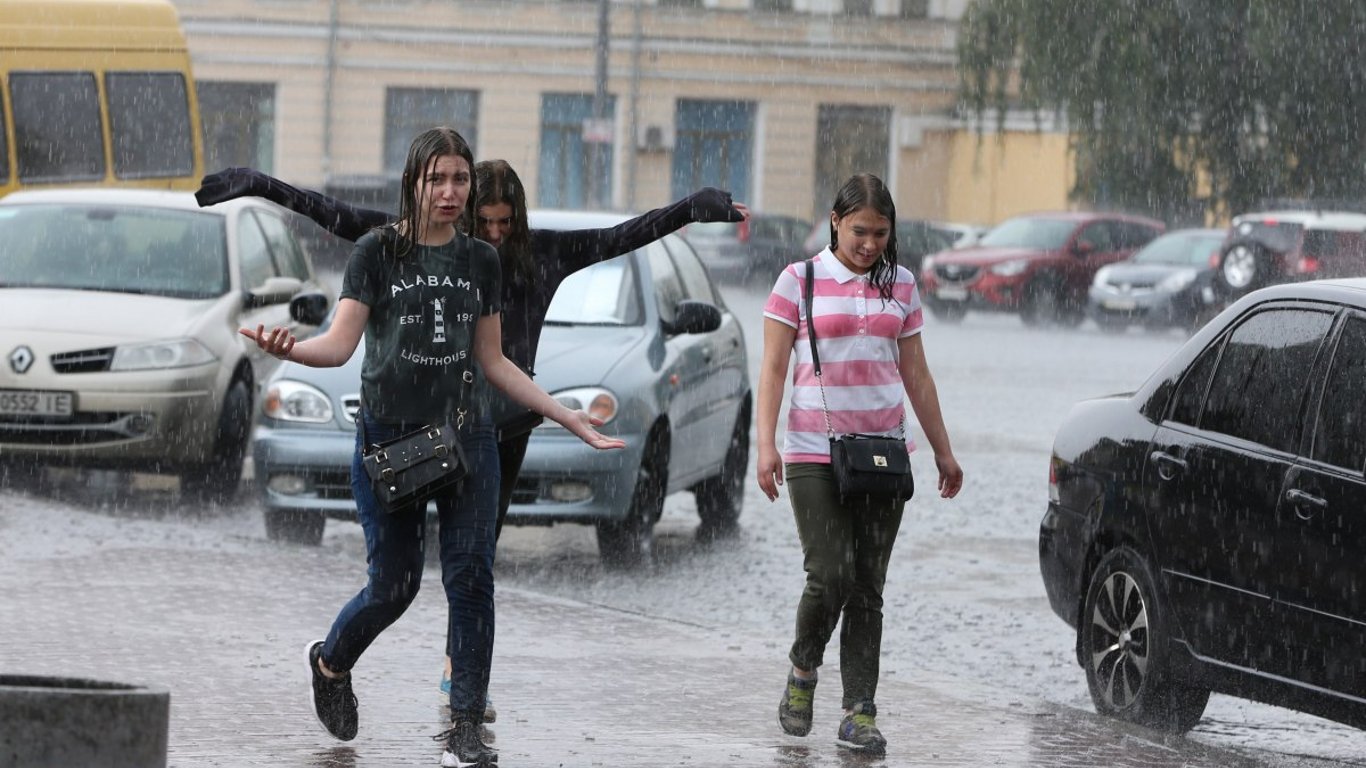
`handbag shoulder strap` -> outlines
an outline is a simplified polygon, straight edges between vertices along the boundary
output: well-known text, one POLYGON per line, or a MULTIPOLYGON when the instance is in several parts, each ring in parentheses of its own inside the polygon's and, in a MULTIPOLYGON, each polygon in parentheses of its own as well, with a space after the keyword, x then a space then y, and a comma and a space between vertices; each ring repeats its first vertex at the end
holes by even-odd
POLYGON ((814 371, 820 390, 822 402, 822 409, 829 439, 834 440, 835 436, 827 404, 823 383, 814 327, 813 299, 814 291, 814 258, 805 261, 804 301, 806 308, 806 316, 808 332, 808 337, 811 349, 814 371))
POLYGON ((819 378, 821 374, 820 362, 816 342, 816 337, 814 329, 814 319, 812 310, 814 289, 814 258, 806 260, 805 267, 804 301, 806 309, 809 342, 810 343, 815 375, 819 378))

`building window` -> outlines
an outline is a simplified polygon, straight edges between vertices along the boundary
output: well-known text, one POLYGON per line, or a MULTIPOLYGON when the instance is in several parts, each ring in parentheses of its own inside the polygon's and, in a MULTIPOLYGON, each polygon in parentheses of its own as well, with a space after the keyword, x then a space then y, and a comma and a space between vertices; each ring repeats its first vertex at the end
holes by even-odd
POLYGON ((671 181, 673 196, 680 199, 703 186, 713 186, 728 190, 738 200, 750 200, 752 196, 750 192, 755 114, 754 102, 694 100, 683 99, 676 102, 676 134, 671 181))
POLYGON ((827 217, 836 192, 850 176, 859 173, 873 173, 890 185, 888 177, 891 111, 889 107, 873 107, 842 105, 820 105, 818 113, 817 140, 815 151, 816 164, 814 214, 815 218, 827 217))
MULTIPOLYGON (((542 99, 540 152, 537 205, 544 207, 577 209, 606 207, 611 199, 613 158, 613 145, 608 141, 591 141, 610 137, 592 129, 606 127, 592 125, 594 97, 590 94, 545 94, 542 99)), ((608 121, 615 113, 615 98, 609 95, 605 108, 608 121)))
POLYGON ((926 19, 929 15, 929 0, 901 0, 900 5, 900 17, 906 19, 926 19))
POLYGON ((873 15, 873 0, 844 0, 844 9, 846 13, 852 16, 861 16, 865 17, 873 15))
POLYGON ((201 118, 205 168, 214 169, 236 166, 252 167, 267 173, 274 173, 275 85, 270 83, 199 81, 197 87, 201 118))
POLYGON ((760 11, 785 12, 793 11, 793 4, 792 0, 753 0, 753 9, 760 11))
POLYGON ((448 126, 455 129, 466 141, 477 157, 478 91, 467 90, 410 88, 387 88, 386 93, 384 170, 391 175, 401 175, 412 140, 419 134, 433 127, 448 126))
POLYGON ((668 8, 703 8, 702 0, 658 0, 658 6, 668 8))

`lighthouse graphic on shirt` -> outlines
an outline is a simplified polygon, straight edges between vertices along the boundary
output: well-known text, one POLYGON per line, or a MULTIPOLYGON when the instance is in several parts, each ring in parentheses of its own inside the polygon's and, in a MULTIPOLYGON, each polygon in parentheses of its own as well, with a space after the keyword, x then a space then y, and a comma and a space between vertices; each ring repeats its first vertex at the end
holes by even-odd
POLYGON ((433 342, 438 344, 446 342, 444 316, 444 299, 440 298, 433 298, 435 332, 433 342))

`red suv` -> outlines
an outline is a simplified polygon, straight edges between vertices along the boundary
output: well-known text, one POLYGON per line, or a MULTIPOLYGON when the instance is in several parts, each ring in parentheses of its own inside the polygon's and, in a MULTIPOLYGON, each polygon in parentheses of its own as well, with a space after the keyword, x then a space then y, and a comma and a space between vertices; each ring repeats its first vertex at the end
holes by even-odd
POLYGON ((1084 320, 1088 289, 1096 272, 1104 265, 1124 259, 1165 230, 1164 223, 1151 219, 1119 214, 1061 212, 1024 215, 1007 220, 989 231, 975 246, 937 253, 924 259, 919 280, 921 299, 935 317, 951 322, 959 320, 971 309, 1016 312, 1027 325, 1055 323, 1074 326, 1084 320))

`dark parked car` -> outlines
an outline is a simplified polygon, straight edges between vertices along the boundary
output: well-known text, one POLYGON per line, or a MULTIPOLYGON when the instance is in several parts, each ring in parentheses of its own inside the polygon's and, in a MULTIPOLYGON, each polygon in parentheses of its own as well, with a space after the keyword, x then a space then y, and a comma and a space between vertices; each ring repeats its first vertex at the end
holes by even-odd
POLYGON ((1129 259, 1103 267, 1097 272, 1089 291, 1088 312, 1101 328, 1118 331, 1140 323, 1151 328, 1173 327, 1192 329, 1206 321, 1222 307, 1213 284, 1215 269, 1210 263, 1217 255, 1225 233, 1218 229, 1183 229, 1164 234, 1139 250, 1129 259))
POLYGON ((1277 283, 1322 278, 1366 276, 1366 214, 1316 209, 1295 209, 1242 214, 1233 220, 1219 254, 1213 263, 1218 268, 1216 285, 1227 298, 1235 298, 1251 290, 1277 283))
POLYGON ((1123 260, 1164 231, 1164 224, 1155 220, 1117 214, 1064 212, 1026 215, 1007 220, 984 235, 975 246, 932 254, 924 260, 919 281, 922 300, 935 316, 947 321, 961 320, 970 309, 1016 312, 1026 324, 1078 325, 1084 318, 1088 290, 1097 271, 1104 265, 1123 260))
POLYGON ((1180 733, 1200 720, 1210 691, 1307 711, 1359 727, 1366 726, 1366 657, 1361 653, 1366 601, 1366 400, 1366 279, 1285 284, 1246 295, 1201 329, 1137 391, 1076 404, 1056 435, 1050 469, 1048 505, 1039 540, 1042 578, 1053 610, 1077 631, 1076 651, 1098 712, 1180 733))
MULTIPOLYGON (((672 234, 630 254, 596 264, 568 277, 558 290, 547 315, 535 366, 537 382, 561 401, 603 417, 602 433, 626 440, 624 451, 597 452, 551 421, 534 430, 506 522, 513 525, 594 524, 601 554, 611 564, 633 564, 650 553, 654 525, 670 492, 692 491, 702 523, 717 531, 733 527, 740 514, 749 453, 749 431, 752 411, 745 342, 738 320, 729 312, 691 248, 672 234)), ((321 540, 326 518, 356 519, 349 483, 362 355, 360 349, 343 368, 316 369, 288 363, 271 380, 254 444, 256 476, 264 498, 267 534, 272 538, 315 544, 321 540)), ((548 230, 610 227, 627 218, 617 214, 532 211, 531 226, 548 230)))
POLYGON ((717 279, 746 281, 752 279, 767 282, 775 279, 783 267, 808 255, 803 250, 803 240, 811 228, 810 221, 782 215, 753 213, 748 221, 695 223, 687 226, 682 233, 702 261, 717 279))

